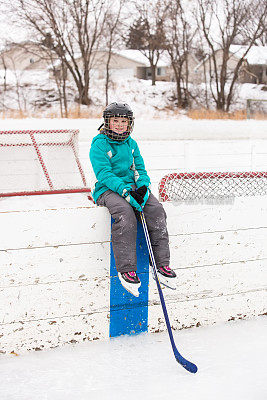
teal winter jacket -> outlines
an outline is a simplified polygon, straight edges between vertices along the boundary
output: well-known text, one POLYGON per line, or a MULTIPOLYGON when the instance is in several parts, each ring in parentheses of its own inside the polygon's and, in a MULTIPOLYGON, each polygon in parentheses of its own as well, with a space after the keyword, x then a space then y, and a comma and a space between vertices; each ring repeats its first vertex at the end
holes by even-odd
POLYGON ((100 195, 109 189, 117 193, 122 196, 125 189, 129 191, 130 185, 134 184, 138 187, 150 185, 150 179, 147 174, 142 156, 141 155, 136 141, 129 136, 128 138, 121 142, 115 141, 109 138, 104 134, 100 132, 92 141, 90 152, 90 159, 95 176, 95 184, 92 190, 93 197, 96 202, 100 195))

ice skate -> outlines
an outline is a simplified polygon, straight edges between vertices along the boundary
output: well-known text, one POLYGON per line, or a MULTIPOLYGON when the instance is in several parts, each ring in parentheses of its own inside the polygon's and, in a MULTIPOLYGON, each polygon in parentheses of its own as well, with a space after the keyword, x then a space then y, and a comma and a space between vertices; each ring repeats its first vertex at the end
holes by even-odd
POLYGON ((136 297, 139 297, 139 292, 138 290, 141 285, 140 279, 138 277, 135 271, 131 271, 123 273, 118 273, 118 276, 122 285, 125 289, 136 297))
MULTIPOLYGON (((157 270, 158 278, 161 284, 173 290, 176 290, 176 273, 168 266, 164 266, 162 267, 158 267, 157 270)), ((155 279, 154 274, 152 271, 153 278, 155 279)))

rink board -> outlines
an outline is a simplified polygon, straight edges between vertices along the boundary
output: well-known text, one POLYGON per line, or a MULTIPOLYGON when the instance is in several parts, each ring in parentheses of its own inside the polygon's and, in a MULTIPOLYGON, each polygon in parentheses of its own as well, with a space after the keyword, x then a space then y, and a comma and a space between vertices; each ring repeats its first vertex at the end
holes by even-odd
MULTIPOLYGON (((73 197, 64 204, 60 201, 56 206, 51 199, 23 199, 19 201, 1 200, 0 218, 5 230, 1 230, 0 251, 0 352, 5 353, 35 350, 94 340, 103 339, 122 334, 135 334, 143 331, 158 332, 166 329, 155 283, 148 272, 147 255, 139 263, 145 268, 139 272, 145 294, 137 300, 123 291, 117 279, 110 246, 110 216, 107 209, 90 205, 85 197, 76 196, 74 207, 73 197)), ((175 206, 164 202, 164 207, 167 213, 171 252, 171 264, 178 276, 177 291, 163 289, 172 327, 178 329, 207 325, 242 318, 249 318, 266 313, 267 251, 266 245, 267 221, 267 208, 266 197, 238 199, 233 205, 213 206, 207 205, 175 206)), ((139 226, 140 243, 144 240, 139 226)))

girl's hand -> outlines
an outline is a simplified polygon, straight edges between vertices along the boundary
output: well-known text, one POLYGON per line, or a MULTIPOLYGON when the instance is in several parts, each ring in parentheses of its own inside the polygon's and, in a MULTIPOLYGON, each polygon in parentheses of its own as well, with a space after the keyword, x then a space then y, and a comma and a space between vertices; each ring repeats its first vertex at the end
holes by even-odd
POLYGON ((128 201, 132 207, 134 207, 137 211, 141 212, 142 211, 142 207, 132 195, 132 192, 134 191, 130 191, 126 197, 124 197, 126 201, 128 201))
POLYGON ((141 186, 141 187, 137 189, 134 193, 136 193, 141 200, 137 202, 143 207, 144 207, 149 197, 150 193, 150 189, 145 186, 141 186))

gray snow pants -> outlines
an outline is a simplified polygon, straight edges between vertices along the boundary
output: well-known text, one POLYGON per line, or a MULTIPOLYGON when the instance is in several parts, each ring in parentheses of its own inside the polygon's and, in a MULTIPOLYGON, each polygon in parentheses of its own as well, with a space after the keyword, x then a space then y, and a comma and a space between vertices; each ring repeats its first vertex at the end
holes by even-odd
MULTIPOLYGON (((123 198, 113 191, 109 190, 101 195, 97 201, 97 205, 106 206, 114 220, 112 227, 112 242, 117 271, 122 273, 137 270, 136 244, 137 228, 137 217, 131 205, 123 198)), ((155 260, 157 266, 168 266, 170 258, 169 239, 166 224, 166 214, 163 207, 152 193, 151 193, 143 210, 146 220, 152 246, 154 254, 155 260)))

